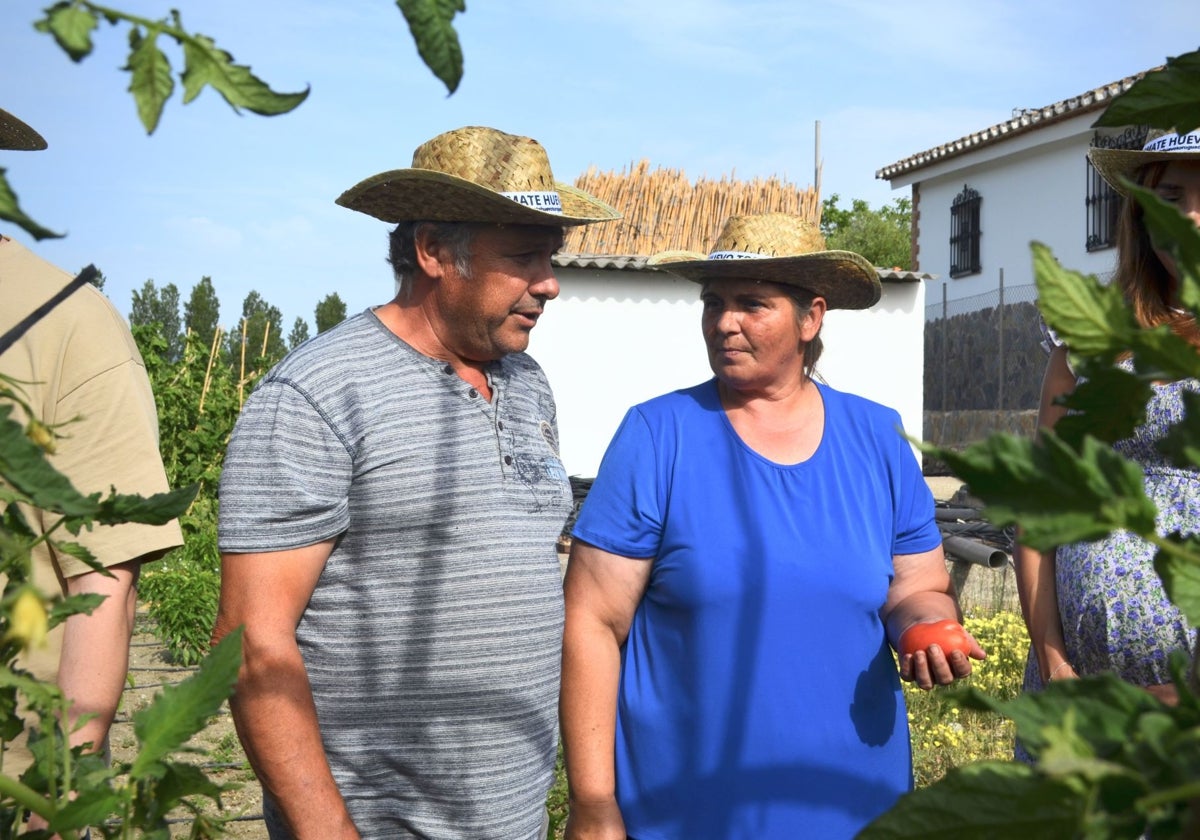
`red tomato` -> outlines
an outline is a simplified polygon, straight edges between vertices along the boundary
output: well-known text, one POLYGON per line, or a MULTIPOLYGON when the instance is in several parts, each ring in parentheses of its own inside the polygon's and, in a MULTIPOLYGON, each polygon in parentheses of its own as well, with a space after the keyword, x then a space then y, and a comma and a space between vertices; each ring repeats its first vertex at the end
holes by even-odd
POLYGON ((959 650, 968 655, 972 648, 966 631, 958 622, 950 620, 923 622, 912 625, 902 633, 899 643, 899 653, 901 657, 919 650, 927 650, 932 644, 937 644, 948 659, 952 650, 959 650))

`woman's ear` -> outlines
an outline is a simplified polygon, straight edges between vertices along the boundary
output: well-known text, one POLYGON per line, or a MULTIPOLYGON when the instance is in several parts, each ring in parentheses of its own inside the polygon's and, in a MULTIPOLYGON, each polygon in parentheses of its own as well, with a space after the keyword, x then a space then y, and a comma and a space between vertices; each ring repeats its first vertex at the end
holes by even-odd
POLYGON ((818 296, 813 298, 806 313, 802 318, 800 327, 801 335, 801 340, 805 343, 811 342, 819 333, 827 307, 827 301, 822 297, 818 296))

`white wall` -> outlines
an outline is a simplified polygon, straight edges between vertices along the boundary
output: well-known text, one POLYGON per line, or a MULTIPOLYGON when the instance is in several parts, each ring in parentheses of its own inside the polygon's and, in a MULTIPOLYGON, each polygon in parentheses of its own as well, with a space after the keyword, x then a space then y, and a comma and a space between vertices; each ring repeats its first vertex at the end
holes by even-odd
MULTIPOLYGON (((1111 272, 1116 251, 1110 249, 1087 253, 1086 152, 1095 131, 1089 126, 1097 115, 1086 114, 925 168, 891 181, 894 188, 905 187, 920 181, 918 270, 937 275, 945 282, 948 302, 998 289, 1001 268, 1006 289, 1034 283, 1030 245, 1034 240, 1049 245, 1063 266, 1102 277, 1111 272), (949 277, 951 204, 966 184, 981 195, 981 273, 958 278, 949 277)), ((927 293, 930 304, 942 301, 941 281, 927 293)))
MULTIPOLYGON (((555 393, 558 408, 562 458, 568 474, 594 477, 604 452, 627 409, 640 401, 711 378, 700 330, 699 285, 652 270, 596 270, 557 268, 561 295, 549 304, 533 333, 529 351, 544 368, 555 393)), ((835 311, 827 315, 822 334, 826 349, 817 369, 833 387, 863 395, 898 409, 910 434, 920 434, 922 428, 924 289, 920 282, 885 282, 882 301, 865 312, 835 311)))

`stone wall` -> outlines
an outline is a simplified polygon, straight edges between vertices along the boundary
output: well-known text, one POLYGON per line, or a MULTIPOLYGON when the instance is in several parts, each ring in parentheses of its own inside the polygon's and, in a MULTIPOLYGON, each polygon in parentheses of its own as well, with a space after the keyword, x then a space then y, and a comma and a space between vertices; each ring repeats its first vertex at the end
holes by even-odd
POLYGON ((1022 301, 929 320, 925 325, 924 388, 924 406, 927 411, 1017 410, 1037 409, 1047 353, 1041 346, 1040 316, 1034 302, 1022 301))

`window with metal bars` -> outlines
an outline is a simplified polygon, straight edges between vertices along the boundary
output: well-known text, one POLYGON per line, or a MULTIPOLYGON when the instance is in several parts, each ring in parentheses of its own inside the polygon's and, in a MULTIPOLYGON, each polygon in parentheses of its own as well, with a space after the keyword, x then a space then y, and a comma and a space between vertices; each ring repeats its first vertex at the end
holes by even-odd
MULTIPOLYGON (((1085 158, 1087 191, 1085 200, 1087 224, 1085 245, 1088 252, 1106 249, 1115 246, 1117 221, 1123 197, 1106 182, 1092 164, 1090 159, 1085 158)), ((1147 131, 1145 127, 1131 127, 1118 135, 1108 136, 1094 135, 1092 147, 1126 149, 1142 149, 1147 131)))
POLYGON ((963 191, 953 199, 951 210, 950 259, 950 276, 954 278, 979 273, 981 269, 980 242, 981 235, 980 218, 981 195, 975 190, 965 185, 963 191))

